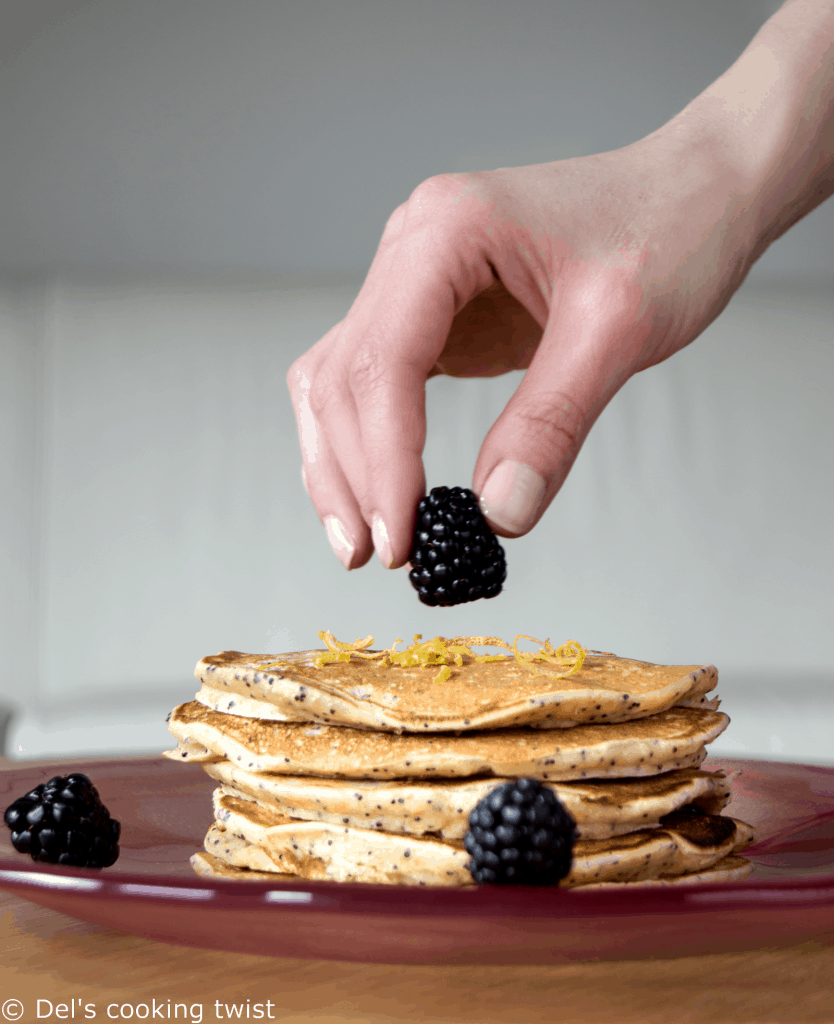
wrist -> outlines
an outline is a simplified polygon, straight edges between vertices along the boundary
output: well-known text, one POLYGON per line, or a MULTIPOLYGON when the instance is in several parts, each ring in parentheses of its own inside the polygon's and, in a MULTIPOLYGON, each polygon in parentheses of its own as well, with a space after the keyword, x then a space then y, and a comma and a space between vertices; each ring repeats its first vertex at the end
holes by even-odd
POLYGON ((683 137, 691 150, 702 154, 713 174, 730 183, 737 211, 746 226, 750 265, 772 242, 834 192, 834 0, 789 0, 763 27, 735 64, 664 128, 683 137))

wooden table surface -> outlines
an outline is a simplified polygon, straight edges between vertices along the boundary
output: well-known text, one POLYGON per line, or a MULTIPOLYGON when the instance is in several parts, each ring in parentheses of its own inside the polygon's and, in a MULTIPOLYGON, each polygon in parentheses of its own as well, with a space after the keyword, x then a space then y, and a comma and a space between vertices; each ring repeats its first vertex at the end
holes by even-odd
MULTIPOLYGON (((188 1020, 193 1024, 208 1024, 227 1018, 226 1004, 246 1005, 263 1004, 264 1019, 311 1024, 405 1021, 423 1024, 541 1024, 600 1022, 607 1024, 734 1024, 834 1022, 834 948, 808 945, 792 949, 650 961, 525 967, 393 966, 295 960, 221 953, 169 945, 79 921, 0 892, 0 1002, 13 1017, 16 999, 23 1003, 22 1024, 37 1020, 37 999, 69 1005, 73 999, 94 1004, 97 1021, 108 1021, 107 1006, 122 1021, 131 1012, 122 1005, 157 1007, 157 1019, 167 1018, 168 1001, 201 1006, 188 1020)), ((40 1020, 58 1021, 55 1010, 40 1020)), ((85 1020, 77 1001, 75 1020, 85 1020)))

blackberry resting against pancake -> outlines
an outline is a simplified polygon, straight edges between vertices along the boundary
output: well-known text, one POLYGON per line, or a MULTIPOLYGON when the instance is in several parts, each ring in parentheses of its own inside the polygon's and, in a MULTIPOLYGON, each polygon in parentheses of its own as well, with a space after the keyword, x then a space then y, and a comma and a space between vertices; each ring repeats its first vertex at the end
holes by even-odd
POLYGON ((206 837, 206 851, 191 859, 198 874, 245 879, 277 876, 414 885, 549 884, 572 888, 615 884, 662 883, 744 877, 751 865, 737 854, 754 839, 750 826, 719 814, 730 798, 730 781, 723 773, 700 771, 707 746, 730 721, 707 695, 718 679, 713 666, 658 666, 591 651, 571 642, 557 649, 545 641, 534 654, 492 637, 417 638, 406 650, 371 651, 372 638, 343 645, 324 632, 325 649, 272 657, 227 653, 200 661, 195 672, 203 685, 196 700, 174 709, 168 727, 179 743, 169 758, 199 761, 220 786, 215 793, 215 820, 206 837), (507 654, 477 655, 477 646, 498 646, 507 654), (526 812, 527 793, 536 797, 526 812))
POLYGON ((555 885, 569 873, 577 834, 575 823, 552 790, 533 779, 523 778, 497 786, 477 804, 469 816, 469 828, 464 839, 464 845, 471 858, 466 867, 477 884, 555 885))

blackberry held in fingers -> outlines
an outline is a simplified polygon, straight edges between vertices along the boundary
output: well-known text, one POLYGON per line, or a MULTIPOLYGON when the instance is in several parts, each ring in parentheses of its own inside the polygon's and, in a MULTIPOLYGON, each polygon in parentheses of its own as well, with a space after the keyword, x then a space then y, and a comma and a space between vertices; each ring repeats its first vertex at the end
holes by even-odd
POLYGON ((574 821, 552 791, 537 780, 524 778, 500 785, 480 801, 470 814, 465 846, 472 858, 467 866, 475 882, 481 884, 555 885, 569 873, 577 834, 574 821))
POLYGON ((410 560, 413 567, 408 577, 425 605, 449 606, 495 596, 500 593, 506 576, 505 552, 486 522, 473 492, 465 488, 435 487, 419 504, 415 534, 410 560))
POLYGON ((91 780, 80 772, 63 777, 56 776, 16 800, 5 810, 4 821, 11 831, 11 841, 17 852, 30 854, 33 860, 78 867, 101 868, 111 866, 119 856, 120 823, 111 818, 91 780))

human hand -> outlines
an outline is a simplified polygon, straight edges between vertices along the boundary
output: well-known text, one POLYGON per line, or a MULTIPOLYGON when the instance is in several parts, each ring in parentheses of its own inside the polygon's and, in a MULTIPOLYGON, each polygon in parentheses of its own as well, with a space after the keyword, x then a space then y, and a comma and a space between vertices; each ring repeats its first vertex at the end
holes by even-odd
POLYGON ((427 378, 440 373, 458 377, 491 376, 516 369, 528 369, 521 384, 483 442, 472 481, 490 525, 501 537, 521 536, 535 525, 562 485, 594 420, 631 375, 663 360, 693 340, 722 310, 752 264, 750 214, 734 191, 735 182, 718 146, 676 121, 667 127, 624 149, 569 161, 461 175, 442 175, 426 180, 390 218, 371 268, 350 313, 290 368, 288 381, 299 424, 305 484, 337 554, 349 569, 367 563, 374 545, 386 567, 402 566, 410 554, 417 503, 426 491, 421 455, 426 435, 424 389, 427 378))

